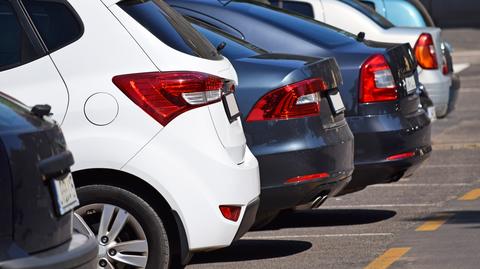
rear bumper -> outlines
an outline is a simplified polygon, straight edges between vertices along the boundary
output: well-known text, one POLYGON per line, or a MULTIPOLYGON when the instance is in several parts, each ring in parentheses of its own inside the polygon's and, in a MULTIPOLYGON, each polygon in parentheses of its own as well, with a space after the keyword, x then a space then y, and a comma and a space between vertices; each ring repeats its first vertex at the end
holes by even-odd
POLYGON ((422 70, 419 74, 419 78, 420 82, 424 85, 427 91, 435 106, 436 113, 440 118, 446 115, 448 107, 450 94, 450 88, 452 84, 452 80, 450 76, 444 76, 440 70, 422 70))
POLYGON ((381 115, 357 117, 351 117, 347 118, 355 137, 355 170, 351 181, 340 194, 343 194, 359 190, 373 184, 395 181, 403 176, 412 172, 428 157, 431 150, 431 129, 430 120, 422 109, 409 116, 406 116, 396 113, 381 115), (409 158, 393 161, 387 161, 387 157, 414 151, 415 155, 409 158))
POLYGON ((2 262, 0 262, 0 268, 3 269, 80 269, 93 269, 97 268, 96 257, 97 257, 98 247, 96 240, 81 234, 73 234, 70 241, 58 247, 42 252, 40 252, 28 257, 2 262))
MULTIPOLYGON (((269 143, 260 143, 251 147, 259 162, 260 169, 261 189, 259 215, 271 212, 294 207, 311 202, 320 195, 331 195, 339 191, 350 180, 353 170, 353 135, 346 123, 336 128, 313 132, 309 131, 288 134, 292 130, 299 130, 294 128, 285 128, 285 132, 277 131, 278 137, 269 143), (305 181, 293 182, 286 182, 290 179, 295 179, 302 176, 319 174, 325 173, 329 175, 314 177, 305 181), (282 136, 289 136, 283 140, 282 136)), ((247 127, 247 136, 253 135, 249 128, 247 127)), ((321 122, 316 119, 311 121, 321 122)))

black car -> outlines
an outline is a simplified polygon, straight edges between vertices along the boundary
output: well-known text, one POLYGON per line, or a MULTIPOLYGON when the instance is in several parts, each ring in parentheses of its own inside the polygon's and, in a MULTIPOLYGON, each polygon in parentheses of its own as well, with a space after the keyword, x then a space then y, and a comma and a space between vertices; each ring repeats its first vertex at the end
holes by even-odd
POLYGON ((214 44, 221 48, 220 52, 231 61, 237 72, 240 82, 235 92, 242 119, 248 146, 259 162, 261 185, 260 205, 256 220, 256 227, 264 226, 282 210, 293 208, 301 205, 308 208, 320 206, 328 196, 334 196, 349 182, 354 168, 353 159, 353 135, 344 117, 344 106, 337 87, 342 83, 340 71, 334 58, 318 58, 286 54, 270 53, 197 20, 191 19, 195 28, 214 44))
POLYGON ((443 28, 472 27, 480 27, 480 1, 476 0, 420 0, 428 11, 435 22, 436 25, 443 28))
POLYGON ((345 117, 354 135, 354 154, 355 170, 351 181, 341 193, 346 193, 360 190, 371 184, 398 181, 401 177, 411 174, 431 153, 430 120, 425 112, 419 108, 420 102, 418 76, 412 50, 408 44, 391 44, 374 42, 366 40, 360 35, 356 36, 306 17, 252 0, 234 0, 228 1, 206 0, 166 0, 183 15, 197 19, 247 41, 273 53, 287 53, 304 55, 312 57, 335 57, 340 67, 343 83, 339 89, 346 108, 345 117))
POLYGON ((59 269, 90 269, 97 268, 96 257, 98 249, 95 238, 76 232, 72 233, 72 210, 78 203, 75 190, 70 172, 70 167, 73 163, 72 154, 67 150, 63 134, 56 124, 43 119, 50 111, 48 106, 36 106, 30 111, 15 100, 0 93, 0 183, 2 187, 0 193, 0 268, 59 269))

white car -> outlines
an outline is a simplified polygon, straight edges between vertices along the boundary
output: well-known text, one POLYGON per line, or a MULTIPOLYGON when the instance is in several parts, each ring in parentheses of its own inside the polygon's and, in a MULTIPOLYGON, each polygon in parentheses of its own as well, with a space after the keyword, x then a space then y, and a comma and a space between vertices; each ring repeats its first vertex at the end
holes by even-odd
POLYGON ((450 87, 452 82, 450 74, 444 72, 447 63, 444 59, 441 46, 441 29, 428 27, 422 28, 396 27, 383 17, 377 13, 356 0, 270 0, 271 4, 312 17, 317 20, 347 31, 356 35, 361 32, 365 33, 364 39, 383 42, 394 43, 403 43, 408 42, 414 50, 418 65, 419 80, 426 88, 435 106, 437 117, 443 117, 446 115, 448 108, 450 87))
MULTIPOLYGON (((98 268, 165 268, 177 256, 185 263, 193 252, 210 250, 227 246, 246 232, 253 223, 257 208, 260 189, 258 163, 247 147, 236 104, 232 91, 237 83, 237 75, 231 64, 177 13, 161 0, 133 0, 121 2, 114 0, 0 0, 0 83, 2 91, 29 105, 44 103, 52 105, 54 117, 61 125, 70 149, 74 154, 73 178, 78 189, 81 206, 76 210, 82 230, 95 234, 99 245, 98 268)), ((69 186, 64 186, 66 193, 56 193, 59 203, 68 201, 69 186)))

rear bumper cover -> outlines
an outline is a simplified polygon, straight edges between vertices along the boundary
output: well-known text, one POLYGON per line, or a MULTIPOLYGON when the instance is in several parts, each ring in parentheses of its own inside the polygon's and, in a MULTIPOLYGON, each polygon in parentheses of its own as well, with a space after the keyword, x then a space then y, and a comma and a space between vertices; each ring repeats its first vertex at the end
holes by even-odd
POLYGON ((40 252, 28 257, 2 262, 0 262, 0 268, 3 269, 80 269, 93 269, 97 268, 96 260, 98 249, 98 245, 95 238, 88 237, 82 234, 74 233, 70 241, 57 247, 44 252, 40 252))
POLYGON ((455 108, 456 102, 457 102, 460 90, 461 84, 460 78, 458 74, 452 74, 452 85, 450 89, 450 94, 449 98, 448 109, 447 113, 448 113, 452 112, 455 108))
POLYGON ((272 143, 262 143, 260 147, 252 144, 251 148, 259 162, 260 169, 261 189, 259 215, 273 211, 291 208, 311 202, 321 194, 331 195, 337 192, 347 184, 351 177, 353 170, 353 135, 346 123, 338 127, 318 132, 299 132, 295 135, 288 134, 290 128, 278 136, 287 134, 291 136, 284 139, 280 137, 272 143), (306 181, 288 183, 287 180, 301 176, 318 174, 328 172, 328 176, 321 178, 313 178, 306 181))
POLYGON ((394 181, 414 171, 423 161, 427 159, 431 151, 431 129, 430 120, 423 110, 419 110, 410 116, 404 116, 399 113, 381 115, 357 117, 349 117, 348 121, 354 133, 355 139, 355 169, 351 181, 340 194, 352 192, 362 189, 369 185, 394 181), (392 161, 386 159, 391 156, 408 152, 415 152, 414 156, 409 158, 392 161))

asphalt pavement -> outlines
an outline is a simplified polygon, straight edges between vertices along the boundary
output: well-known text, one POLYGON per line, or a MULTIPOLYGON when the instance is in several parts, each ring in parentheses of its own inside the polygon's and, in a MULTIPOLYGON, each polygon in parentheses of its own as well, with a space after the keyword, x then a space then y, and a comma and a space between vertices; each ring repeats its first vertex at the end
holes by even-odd
POLYGON ((480 268, 480 78, 480 30, 459 29, 444 31, 444 37, 455 47, 454 62, 460 71, 462 87, 456 110, 448 116, 433 123, 433 152, 430 158, 412 177, 403 179, 396 183, 371 186, 361 192, 328 200, 320 209, 283 215, 263 230, 248 233, 244 238, 228 248, 212 252, 195 255, 188 269, 201 268, 364 268, 369 269, 392 268, 438 269, 465 268, 480 268))

